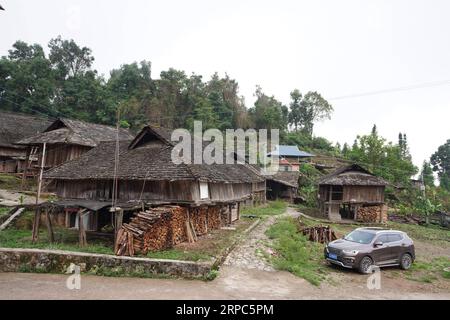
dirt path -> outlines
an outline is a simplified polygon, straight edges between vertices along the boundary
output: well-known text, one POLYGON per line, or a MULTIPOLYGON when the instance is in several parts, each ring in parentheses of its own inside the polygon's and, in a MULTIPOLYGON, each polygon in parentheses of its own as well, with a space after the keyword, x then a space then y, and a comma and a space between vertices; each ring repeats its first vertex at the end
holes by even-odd
POLYGON ((265 233, 270 226, 280 217, 287 216, 299 216, 298 212, 292 208, 288 207, 285 213, 279 216, 270 216, 259 224, 229 255, 224 263, 224 266, 250 269, 254 269, 271 272, 276 271, 267 261, 264 257, 265 253, 270 255, 272 251, 269 246, 270 240, 265 233))
MULTIPOLYGON (((66 288, 67 275, 6 273, 0 273, 0 299, 220 299, 224 300, 237 299, 423 299, 450 299, 450 286, 446 283, 439 286, 411 281, 396 276, 398 269, 383 270, 381 274, 381 289, 370 290, 367 286, 368 276, 345 270, 336 270, 333 274, 333 282, 325 282, 319 287, 315 287, 306 281, 287 272, 274 270, 257 252, 268 249, 267 244, 269 240, 264 234, 268 227, 276 221, 277 217, 269 217, 252 231, 230 255, 220 270, 220 274, 214 281, 208 282, 193 280, 167 279, 113 278, 85 275, 81 275, 81 290, 70 290, 66 288)), ((290 207, 284 215, 295 216, 299 213, 290 207)))
MULTIPOLYGON (((18 192, 2 189, 0 189, 0 205, 5 206, 16 206, 22 204, 28 205, 35 204, 36 202, 36 197, 35 197, 18 192)), ((41 199, 40 203, 44 201, 45 200, 41 199)))

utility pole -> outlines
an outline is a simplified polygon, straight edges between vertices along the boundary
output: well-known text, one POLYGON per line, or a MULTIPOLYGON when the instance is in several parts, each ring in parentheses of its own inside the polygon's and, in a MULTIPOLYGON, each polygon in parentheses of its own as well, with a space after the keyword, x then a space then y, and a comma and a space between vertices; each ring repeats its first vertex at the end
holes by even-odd
POLYGON ((36 197, 36 201, 35 216, 33 225, 32 242, 35 243, 38 239, 39 231, 40 219, 40 215, 39 202, 41 193, 42 181, 44 167, 45 163, 46 148, 46 144, 44 141, 43 146, 43 148, 41 162, 39 175, 38 180, 38 187, 36 197))

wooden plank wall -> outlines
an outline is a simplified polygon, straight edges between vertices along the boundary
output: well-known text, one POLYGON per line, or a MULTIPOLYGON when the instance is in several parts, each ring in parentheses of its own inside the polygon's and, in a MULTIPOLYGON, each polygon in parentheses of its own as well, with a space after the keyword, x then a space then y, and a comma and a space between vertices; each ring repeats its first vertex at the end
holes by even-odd
MULTIPOLYGON (((46 167, 53 167, 61 164, 70 160, 77 159, 83 154, 93 148, 90 147, 80 146, 76 145, 52 144, 47 146, 45 164, 46 167)), ((39 163, 41 161, 39 158, 39 163)))
POLYGON ((384 187, 374 186, 344 186, 343 195, 343 202, 384 202, 384 187))
MULTIPOLYGON (((199 187, 198 181, 186 180, 178 181, 146 181, 142 195, 142 199, 155 200, 176 200, 191 201, 200 200, 199 187)), ((112 181, 102 180, 56 180, 56 193, 60 198, 107 200, 111 199, 112 189, 112 181)), ((252 195, 252 185, 247 183, 232 184, 216 183, 209 183, 210 199, 214 201, 220 200, 224 201, 238 199, 252 195)), ((131 181, 121 180, 119 183, 119 200, 127 201, 140 199, 143 188, 143 180, 131 181)))

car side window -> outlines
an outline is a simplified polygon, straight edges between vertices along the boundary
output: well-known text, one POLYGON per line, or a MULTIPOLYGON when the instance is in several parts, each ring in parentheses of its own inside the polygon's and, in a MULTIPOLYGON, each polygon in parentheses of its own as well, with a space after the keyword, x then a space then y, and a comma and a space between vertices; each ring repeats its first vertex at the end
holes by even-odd
POLYGON ((399 234, 389 234, 388 237, 389 238, 389 242, 394 242, 401 241, 403 237, 399 234))
POLYGON ((389 241, 388 235, 384 234, 382 235, 380 235, 377 239, 376 241, 379 242, 386 243, 390 242, 389 241))

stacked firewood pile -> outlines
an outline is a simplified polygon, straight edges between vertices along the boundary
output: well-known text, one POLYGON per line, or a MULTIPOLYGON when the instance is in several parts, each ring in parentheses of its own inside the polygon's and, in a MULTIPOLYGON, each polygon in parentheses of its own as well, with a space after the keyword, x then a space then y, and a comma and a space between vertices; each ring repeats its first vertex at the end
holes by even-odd
POLYGON ((190 208, 190 215, 195 231, 197 235, 201 235, 208 234, 209 230, 221 228, 221 221, 220 208, 216 207, 199 207, 197 208, 190 208))
POLYGON ((379 206, 368 206, 366 207, 360 207, 357 212, 357 219, 358 221, 367 222, 378 222, 380 221, 381 211, 381 207, 379 206))
POLYGON ((118 232, 115 251, 117 255, 127 255, 132 256, 137 253, 145 254, 149 251, 155 251, 169 248, 181 242, 186 241, 187 237, 187 232, 185 223, 188 209, 176 206, 163 206, 165 207, 153 208, 136 214, 129 223, 125 223, 118 232))
POLYGON ((213 229, 217 229, 221 227, 221 221, 220 208, 216 207, 209 207, 187 208, 176 206, 161 206, 136 213, 129 223, 124 223, 118 233, 114 252, 118 255, 125 255, 132 256, 138 253, 145 254, 151 251, 156 251, 170 248, 179 243, 187 241, 194 242, 198 240, 198 236, 206 234, 213 229))
POLYGON ((322 243, 328 243, 337 239, 337 236, 336 236, 334 231, 328 226, 316 226, 312 227, 305 227, 300 230, 301 231, 303 235, 307 236, 310 241, 322 243))

